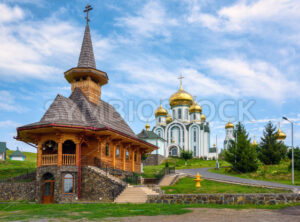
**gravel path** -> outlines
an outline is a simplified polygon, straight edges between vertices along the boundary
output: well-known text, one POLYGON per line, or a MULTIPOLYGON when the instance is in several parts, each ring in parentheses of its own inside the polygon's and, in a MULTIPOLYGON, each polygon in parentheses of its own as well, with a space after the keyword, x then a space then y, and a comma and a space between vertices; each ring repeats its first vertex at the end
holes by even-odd
POLYGON ((256 180, 251 179, 247 179, 231 176, 220 174, 208 172, 209 169, 212 169, 210 168, 198 168, 194 169, 190 169, 176 170, 177 173, 186 173, 186 174, 194 176, 199 172, 200 175, 205 178, 232 182, 239 183, 254 185, 265 186, 277 188, 284 188, 296 190, 296 192, 300 192, 300 186, 296 186, 281 184, 272 182, 256 180))
POLYGON ((160 222, 183 222, 181 221, 190 222, 252 222, 300 222, 300 215, 296 213, 300 213, 300 208, 293 207, 287 210, 286 209, 280 210, 272 210, 250 209, 237 210, 233 209, 220 209, 204 208, 192 209, 193 212, 181 215, 157 216, 142 216, 119 218, 114 218, 106 219, 103 221, 109 221, 132 222, 151 222, 155 221, 160 222))

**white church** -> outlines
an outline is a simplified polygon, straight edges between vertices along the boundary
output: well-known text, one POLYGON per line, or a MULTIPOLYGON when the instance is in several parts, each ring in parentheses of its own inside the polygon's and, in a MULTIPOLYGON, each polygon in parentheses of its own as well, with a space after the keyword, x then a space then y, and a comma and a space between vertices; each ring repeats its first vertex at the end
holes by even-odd
POLYGON ((210 146, 210 129, 209 122, 206 121, 206 117, 202 112, 202 108, 193 98, 190 94, 183 90, 182 83, 181 80, 179 90, 169 98, 169 102, 171 109, 171 114, 161 105, 155 110, 156 125, 151 132, 149 124, 146 125, 146 129, 141 132, 138 136, 143 139, 159 147, 159 149, 152 152, 151 154, 158 154, 165 157, 172 156, 180 156, 181 150, 189 150, 193 152, 194 157, 209 159, 216 158, 216 148, 210 146))

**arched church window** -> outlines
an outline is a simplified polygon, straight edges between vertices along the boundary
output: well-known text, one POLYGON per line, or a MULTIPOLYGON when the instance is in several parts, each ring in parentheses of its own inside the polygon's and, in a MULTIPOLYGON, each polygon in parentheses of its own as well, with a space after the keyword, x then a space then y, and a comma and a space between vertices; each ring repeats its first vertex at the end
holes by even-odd
POLYGON ((178 110, 178 119, 182 119, 182 109, 180 107, 178 110))
POLYGON ((196 146, 194 146, 194 156, 196 156, 196 150, 197 152, 196 147, 196 146))
POLYGON ((196 113, 193 114, 193 119, 196 120, 196 113))
POLYGON ((194 142, 198 141, 197 140, 196 135, 196 130, 195 128, 193 132, 194 134, 194 142))
POLYGON ((158 121, 159 121, 160 124, 161 122, 161 118, 160 116, 158 121))
POLYGON ((175 114, 176 114, 175 110, 173 108, 173 118, 176 118, 175 114))
POLYGON ((185 118, 187 121, 188 117, 188 109, 185 109, 185 118))
POLYGON ((108 156, 109 156, 109 143, 106 143, 105 151, 105 155, 108 156))
POLYGON ((63 180, 64 186, 64 193, 73 193, 73 176, 70 174, 66 174, 64 177, 64 182, 63 180))

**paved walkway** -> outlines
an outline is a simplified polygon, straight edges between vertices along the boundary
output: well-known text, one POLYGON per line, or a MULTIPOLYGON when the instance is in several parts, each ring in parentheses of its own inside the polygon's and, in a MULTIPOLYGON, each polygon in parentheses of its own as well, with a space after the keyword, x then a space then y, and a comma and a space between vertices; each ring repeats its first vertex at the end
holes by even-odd
POLYGON ((214 179, 218 180, 231 182, 236 183, 250 184, 251 185, 264 186, 278 188, 285 188, 295 190, 296 192, 300 192, 300 186, 295 186, 265 181, 256 180, 250 179, 246 179, 222 174, 212 173, 207 171, 212 168, 197 168, 195 169, 190 169, 176 170, 176 172, 181 173, 185 173, 189 175, 195 176, 199 172, 200 175, 205 178, 210 179, 214 179))
POLYGON ((293 207, 287 210, 271 210, 249 209, 238 210, 232 209, 209 209, 205 208, 199 209, 191 209, 193 212, 180 215, 171 215, 149 216, 141 216, 118 218, 110 218, 104 219, 104 221, 111 222, 111 221, 128 222, 151 222, 155 221, 164 222, 180 222, 184 221, 189 222, 244 222, 300 222, 300 217, 299 212, 300 208, 293 207))

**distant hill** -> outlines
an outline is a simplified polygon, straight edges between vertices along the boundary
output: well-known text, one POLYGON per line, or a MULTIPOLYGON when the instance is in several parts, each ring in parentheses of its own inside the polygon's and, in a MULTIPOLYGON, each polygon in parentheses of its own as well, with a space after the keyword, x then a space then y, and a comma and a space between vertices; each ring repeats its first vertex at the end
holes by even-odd
POLYGON ((7 150, 7 159, 4 163, 4 161, 0 161, 0 180, 2 179, 9 178, 17 176, 24 174, 28 173, 26 172, 31 172, 35 170, 36 166, 37 154, 35 153, 27 152, 23 152, 26 156, 26 157, 25 161, 15 161, 9 160, 9 155, 15 151, 9 150, 7 150))

